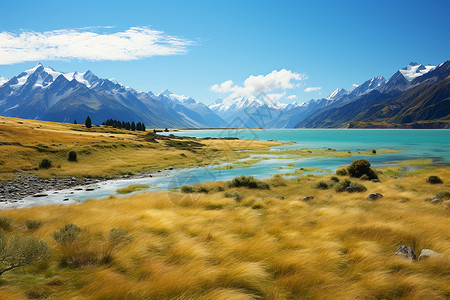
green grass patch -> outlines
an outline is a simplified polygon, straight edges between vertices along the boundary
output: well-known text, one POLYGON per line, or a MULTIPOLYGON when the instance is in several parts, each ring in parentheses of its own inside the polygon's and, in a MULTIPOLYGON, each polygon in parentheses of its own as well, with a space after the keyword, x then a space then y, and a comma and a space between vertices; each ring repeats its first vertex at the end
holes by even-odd
POLYGON ((418 160, 411 160, 399 161, 385 162, 388 163, 395 163, 399 166, 403 167, 407 167, 420 166, 429 165, 433 164, 433 160, 431 159, 422 159, 418 160))
POLYGON ((116 192, 120 194, 126 194, 134 192, 139 191, 145 190, 149 188, 149 185, 141 184, 134 184, 136 185, 131 185, 125 188, 117 189, 116 192))

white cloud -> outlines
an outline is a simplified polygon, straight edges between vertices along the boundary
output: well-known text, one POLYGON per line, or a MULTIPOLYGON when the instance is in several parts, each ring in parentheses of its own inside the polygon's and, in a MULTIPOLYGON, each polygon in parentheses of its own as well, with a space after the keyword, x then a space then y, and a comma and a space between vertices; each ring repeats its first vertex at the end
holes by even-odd
POLYGON ((174 37, 148 27, 132 27, 125 31, 112 33, 98 33, 101 29, 106 30, 112 27, 93 27, 77 29, 67 29, 42 32, 24 31, 18 34, 4 31, 0 33, 0 65, 14 64, 28 61, 51 60, 67 60, 76 59, 97 61, 102 60, 135 60, 153 56, 183 54, 187 52, 187 46, 195 44, 191 41, 174 37))
POLYGON ((279 71, 275 70, 266 75, 256 75, 258 76, 251 75, 243 82, 243 86, 234 85, 233 81, 229 80, 222 83, 211 86, 211 91, 224 94, 228 93, 230 94, 227 98, 232 98, 246 96, 253 96, 257 97, 265 93, 272 101, 276 101, 285 95, 287 89, 291 89, 297 86, 296 81, 307 79, 305 74, 296 73, 285 69, 279 71), (274 91, 281 91, 277 93, 270 93, 274 91))
POLYGON ((297 95, 289 95, 287 98, 290 100, 296 99, 297 97, 297 95))
POLYGON ((318 91, 322 89, 322 87, 308 87, 307 89, 306 87, 304 91, 309 93, 310 92, 318 91))

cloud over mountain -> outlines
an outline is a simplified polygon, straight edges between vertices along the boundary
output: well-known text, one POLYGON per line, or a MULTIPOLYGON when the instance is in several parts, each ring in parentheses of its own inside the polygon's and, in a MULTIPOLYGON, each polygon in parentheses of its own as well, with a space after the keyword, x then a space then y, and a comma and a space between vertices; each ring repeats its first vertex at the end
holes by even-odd
POLYGON ((107 32, 112 27, 93 27, 74 29, 66 29, 41 32, 29 31, 23 31, 18 34, 4 31, 0 33, 0 65, 5 65, 31 61, 54 60, 69 60, 74 59, 98 61, 103 60, 135 60, 153 56, 160 56, 182 54, 187 53, 187 47, 194 44, 192 41, 168 35, 163 32, 145 27, 132 27, 122 32, 107 32))

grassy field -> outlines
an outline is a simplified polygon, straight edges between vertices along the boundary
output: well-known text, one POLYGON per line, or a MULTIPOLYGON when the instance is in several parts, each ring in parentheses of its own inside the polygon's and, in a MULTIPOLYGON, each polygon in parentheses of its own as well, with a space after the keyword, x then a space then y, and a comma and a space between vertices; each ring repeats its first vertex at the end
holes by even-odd
MULTIPOLYGON (((449 190, 450 168, 436 168, 431 171, 399 179, 391 178, 389 171, 379 175, 381 183, 350 179, 367 187, 367 191, 362 193, 336 192, 333 188, 321 189, 315 188, 319 181, 337 184, 331 175, 303 176, 288 180, 278 176, 265 181, 271 189, 232 188, 226 182, 217 182, 195 187, 200 193, 163 192, 138 194, 128 197, 86 201, 82 204, 66 206, 50 206, 2 211, 0 215, 12 218, 13 222, 6 235, 33 236, 47 241, 52 249, 51 257, 46 263, 6 272, 1 276, 0 299, 54 299, 448 299, 450 295, 450 254, 449 199, 436 205, 424 200, 434 197, 436 193, 449 190), (399 245, 407 245, 415 248, 417 256, 424 247, 439 252, 441 256, 413 262, 393 254, 399 245), (68 223, 74 223, 82 229, 78 239, 63 247, 57 244, 51 235, 68 223), (430 184, 425 182, 429 175, 436 175, 445 180, 443 184, 430 184), (373 202, 366 201, 368 193, 380 192, 384 197, 373 202), (35 230, 26 229, 27 220, 39 220, 41 225, 35 230), (312 200, 304 201, 305 196, 314 196, 312 200)), ((338 176, 340 182, 348 177, 338 176)))
POLYGON ((0 117, 0 180, 12 180, 18 172, 26 172, 35 174, 41 177, 65 177, 69 176, 86 177, 112 177, 124 174, 131 174, 142 171, 156 171, 170 166, 175 167, 184 167, 219 163, 247 157, 252 150, 268 151, 269 147, 281 144, 274 142, 222 139, 192 139, 186 138, 156 139, 146 136, 147 132, 130 131, 102 126, 94 126, 88 130, 84 125, 68 124, 0 117), (52 163, 52 167, 48 169, 39 169, 40 161, 45 158, 49 159, 52 163), (68 154, 71 150, 77 153, 78 162, 68 162, 68 154))

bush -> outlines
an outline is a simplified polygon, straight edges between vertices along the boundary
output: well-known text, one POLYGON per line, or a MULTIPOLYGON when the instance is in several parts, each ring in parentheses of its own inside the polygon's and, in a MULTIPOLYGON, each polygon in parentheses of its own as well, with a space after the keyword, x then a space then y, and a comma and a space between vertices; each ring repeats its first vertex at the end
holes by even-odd
POLYGON ((351 181, 347 179, 344 180, 339 182, 335 187, 335 191, 337 192, 341 192, 345 191, 345 190, 349 185, 350 187, 351 181))
POLYGON ((437 176, 430 176, 427 178, 427 182, 431 184, 441 184, 444 182, 437 176))
POLYGON ((52 167, 52 164, 50 160, 45 158, 43 159, 42 159, 39 165, 39 168, 43 169, 47 169, 52 167))
POLYGON ((319 181, 319 182, 315 184, 314 188, 319 189, 328 189, 330 187, 329 184, 323 181, 319 181))
POLYGON ((366 175, 367 175, 369 179, 376 179, 378 178, 373 169, 370 168, 371 165, 370 162, 365 159, 359 159, 354 161, 346 168, 350 177, 360 178, 361 176, 366 175))
POLYGON ((234 201, 240 202, 244 197, 244 195, 238 192, 225 192, 224 196, 227 198, 233 198, 236 200, 234 201))
POLYGON ((270 189, 270 185, 266 183, 256 179, 252 176, 248 176, 242 175, 242 176, 234 178, 233 180, 227 182, 228 186, 231 187, 245 187, 253 189, 270 189))
POLYGON ((338 182, 340 181, 338 177, 332 176, 330 179, 331 181, 338 182))
POLYGON ((126 231, 122 229, 118 228, 112 228, 109 233, 109 239, 113 244, 115 246, 119 244, 127 244, 131 242, 132 240, 132 238, 130 234, 126 231))
POLYGON ((366 180, 364 181, 370 180, 369 176, 367 174, 363 174, 360 178, 362 180, 366 180))
POLYGON ((43 223, 39 220, 26 220, 26 226, 28 230, 35 230, 39 228, 42 224, 43 223))
POLYGON ((181 192, 186 193, 194 193, 194 187, 190 185, 183 185, 181 188, 181 192))
POLYGON ((58 244, 62 245, 74 242, 79 236, 81 233, 81 227, 80 229, 77 225, 70 223, 69 223, 59 230, 59 231, 52 233, 52 236, 58 244))
POLYGON ((367 189, 364 185, 357 183, 352 182, 345 190, 348 192, 352 193, 355 192, 365 192, 367 189))
POLYGON ((70 151, 68 154, 68 161, 72 162, 76 162, 77 160, 77 153, 74 151, 70 151))
POLYGON ((336 171, 336 175, 343 176, 347 176, 348 174, 347 169, 342 167, 342 168, 337 169, 336 171))
POLYGON ((0 275, 7 271, 24 266, 38 263, 48 258, 50 254, 50 248, 46 242, 33 237, 28 237, 22 238, 15 236, 9 238, 0 231, 0 275))
POLYGON ((377 153, 375 149, 373 149, 372 152, 372 154, 376 154, 377 153))
POLYGON ((450 199, 450 192, 448 191, 440 191, 436 193, 436 196, 442 199, 450 199))
POLYGON ((13 224, 13 220, 11 218, 4 216, 0 216, 0 228, 6 231, 8 231, 12 230, 13 224))

